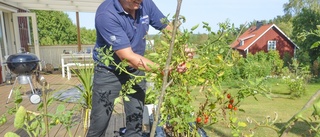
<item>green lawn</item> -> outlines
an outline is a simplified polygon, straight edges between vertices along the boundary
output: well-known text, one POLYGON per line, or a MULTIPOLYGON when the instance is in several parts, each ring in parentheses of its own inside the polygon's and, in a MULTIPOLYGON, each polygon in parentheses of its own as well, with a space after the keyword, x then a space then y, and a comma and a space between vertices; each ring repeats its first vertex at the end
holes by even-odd
MULTIPOLYGON (((265 120, 267 116, 274 118, 276 113, 278 114, 278 118, 274 125, 278 129, 282 127, 291 117, 299 111, 316 91, 320 90, 320 83, 308 84, 306 86, 306 95, 298 99, 293 99, 289 98, 289 93, 288 89, 287 84, 281 80, 277 79, 271 79, 267 80, 265 84, 269 87, 272 93, 272 99, 269 99, 263 96, 259 95, 257 96, 258 100, 257 102, 253 97, 246 98, 241 104, 240 108, 245 110, 245 112, 237 111, 237 116, 240 121, 246 122, 246 118, 250 118, 255 120, 261 122, 265 120)), ((227 137, 232 136, 231 131, 223 122, 204 128, 210 137, 227 137)), ((289 135, 290 137, 311 136, 308 132, 308 125, 301 121, 298 121, 293 127, 290 131, 289 135)), ((267 128, 255 128, 254 131, 254 136, 261 137, 274 137, 278 136, 276 132, 267 128)), ((229 82, 224 84, 228 86, 222 86, 226 89, 234 96, 239 88, 236 83, 241 83, 237 82, 231 83, 229 82)), ((243 129, 244 132, 249 132, 249 130, 255 127, 254 124, 250 124, 246 123, 248 124, 247 128, 243 129)), ((302 116, 307 117, 311 116, 312 110, 309 110, 302 116)), ((197 99, 201 100, 202 96, 197 99)))

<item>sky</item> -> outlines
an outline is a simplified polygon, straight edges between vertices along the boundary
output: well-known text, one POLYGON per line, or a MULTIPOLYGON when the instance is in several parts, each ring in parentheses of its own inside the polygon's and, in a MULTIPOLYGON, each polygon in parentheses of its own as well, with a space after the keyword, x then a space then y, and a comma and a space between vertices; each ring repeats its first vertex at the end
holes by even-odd
MULTIPOLYGON (((283 5, 290 0, 182 0, 182 4, 180 14, 186 18, 186 22, 181 25, 180 29, 189 29, 198 24, 201 25, 195 31, 195 33, 206 33, 206 30, 202 28, 202 22, 207 22, 214 32, 219 29, 218 24, 227 21, 227 20, 235 25, 235 27, 239 27, 239 25, 251 22, 255 20, 267 20, 272 19, 275 17, 284 15, 283 9, 283 5)), ((177 0, 153 0, 154 2, 163 13, 165 15, 169 15, 169 20, 174 15, 177 7, 177 0)), ((89 29, 94 29, 94 19, 95 13, 89 13, 79 12, 80 27, 85 27, 89 29)), ((76 24, 76 17, 75 12, 66 12, 73 21, 74 24, 76 24)), ((150 27, 149 34, 157 34, 160 32, 150 27)))

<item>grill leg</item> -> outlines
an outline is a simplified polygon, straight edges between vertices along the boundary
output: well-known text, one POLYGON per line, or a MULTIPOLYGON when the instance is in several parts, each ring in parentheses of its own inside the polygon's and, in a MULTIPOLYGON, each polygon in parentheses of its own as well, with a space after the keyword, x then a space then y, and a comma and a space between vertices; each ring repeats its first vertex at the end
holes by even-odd
POLYGON ((15 86, 15 85, 17 82, 18 77, 17 76, 11 90, 10 91, 9 95, 8 96, 8 100, 7 98, 6 104, 8 104, 9 100, 11 97, 13 90, 15 86))
POLYGON ((30 77, 27 77, 27 79, 31 88, 32 94, 35 94, 34 88, 31 82, 30 77))

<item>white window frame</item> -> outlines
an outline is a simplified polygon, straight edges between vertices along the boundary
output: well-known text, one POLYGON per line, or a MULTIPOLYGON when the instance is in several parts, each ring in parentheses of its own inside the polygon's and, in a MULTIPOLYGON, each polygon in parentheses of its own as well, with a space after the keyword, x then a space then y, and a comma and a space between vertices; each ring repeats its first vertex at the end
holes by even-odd
POLYGON ((267 44, 268 48, 267 46, 269 52, 271 50, 276 50, 276 44, 277 44, 276 40, 269 40, 267 44))

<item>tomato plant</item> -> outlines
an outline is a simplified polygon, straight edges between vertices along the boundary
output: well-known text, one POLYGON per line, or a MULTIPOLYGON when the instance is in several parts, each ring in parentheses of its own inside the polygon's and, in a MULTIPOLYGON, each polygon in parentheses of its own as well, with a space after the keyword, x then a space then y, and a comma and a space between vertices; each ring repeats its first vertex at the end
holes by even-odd
MULTIPOLYGON (((170 68, 177 68, 177 71, 171 71, 168 77, 168 84, 166 86, 164 100, 161 104, 160 111, 160 125, 167 125, 164 127, 170 127, 170 130, 166 130, 170 136, 194 136, 194 133, 189 134, 190 127, 190 123, 194 122, 196 123, 193 128, 197 129, 217 123, 222 118, 229 118, 233 119, 235 111, 240 102, 243 97, 231 96, 232 94, 221 91, 219 85, 222 80, 225 79, 224 74, 225 71, 233 66, 233 60, 230 60, 229 57, 237 60, 233 51, 229 51, 233 54, 228 54, 229 50, 228 44, 229 36, 235 30, 228 23, 228 22, 220 24, 220 31, 218 31, 219 37, 216 37, 216 33, 212 32, 208 24, 204 22, 203 27, 209 30, 208 40, 201 44, 200 45, 190 42, 190 37, 197 26, 194 27, 190 30, 180 30, 175 36, 175 40, 171 41, 172 35, 171 37, 172 32, 165 32, 161 37, 161 41, 157 42, 154 48, 155 52, 145 55, 150 59, 160 64, 161 68, 165 68, 164 64, 167 63, 167 59, 170 41, 174 43, 172 54, 172 58, 170 64, 170 68), (178 69, 182 66, 187 67, 183 72, 178 69), (228 108, 229 101, 231 106, 228 108)), ((150 73, 147 78, 154 83, 154 94, 159 94, 163 86, 163 74, 158 74, 150 73)), ((232 120, 231 124, 236 121, 232 120)))

